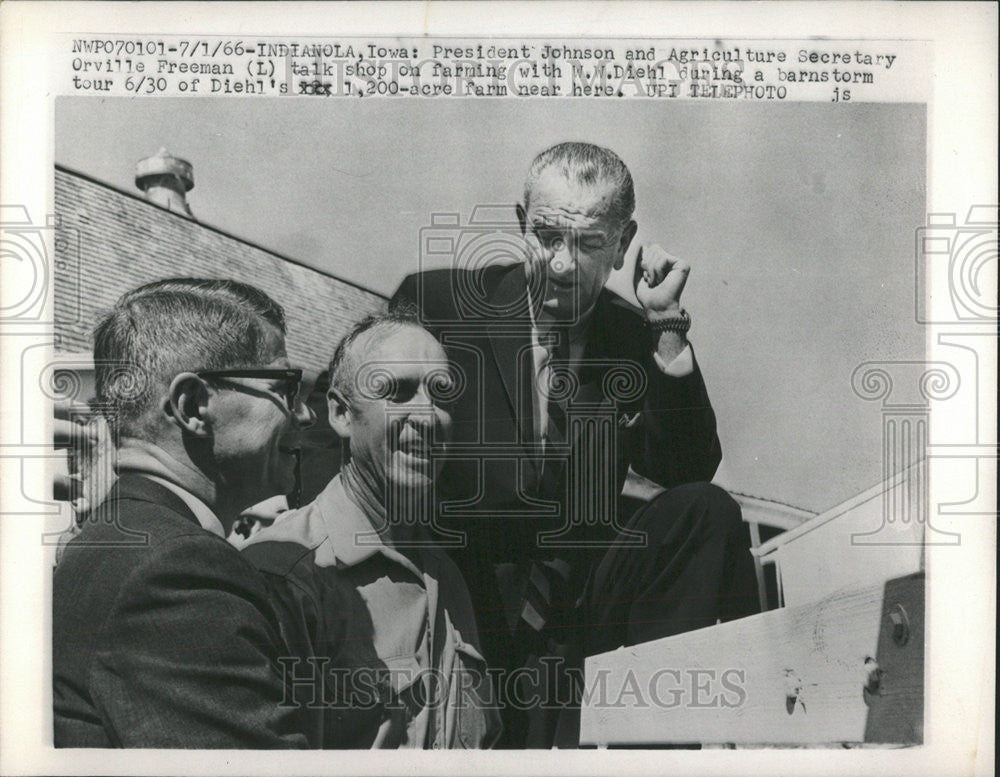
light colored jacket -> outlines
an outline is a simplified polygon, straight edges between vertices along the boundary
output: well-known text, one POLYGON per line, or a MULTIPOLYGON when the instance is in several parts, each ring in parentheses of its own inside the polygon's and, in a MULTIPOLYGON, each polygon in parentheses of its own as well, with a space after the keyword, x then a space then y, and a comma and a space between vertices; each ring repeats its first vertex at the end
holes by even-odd
POLYGON ((319 736, 326 747, 482 748, 492 746, 502 730, 484 661, 479 650, 475 618, 466 584, 450 557, 432 543, 402 552, 382 542, 365 513, 348 497, 338 475, 311 505, 282 514, 274 524, 252 535, 242 552, 264 575, 282 623, 283 637, 297 652, 285 664, 297 691, 295 700, 318 711, 319 736))

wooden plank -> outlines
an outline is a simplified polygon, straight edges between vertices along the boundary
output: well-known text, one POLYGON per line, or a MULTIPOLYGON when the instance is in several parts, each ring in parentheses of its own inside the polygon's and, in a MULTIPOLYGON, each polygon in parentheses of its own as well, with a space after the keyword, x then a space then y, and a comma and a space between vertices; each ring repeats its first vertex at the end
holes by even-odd
POLYGON ((923 574, 917 574, 904 586, 894 583, 841 592, 812 604, 764 613, 744 619, 587 658, 585 668, 585 689, 581 720, 581 745, 641 745, 703 743, 818 745, 872 741, 908 743, 921 740, 923 653, 922 626, 923 574), (886 614, 901 602, 910 614, 910 638, 903 646, 882 644, 892 628, 886 614), (875 662, 884 670, 878 687, 866 692, 875 662), (869 704, 879 712, 869 726, 869 704), (894 717, 901 719, 895 727, 886 723, 894 717))
POLYGON ((923 743, 924 677, 924 576, 920 574, 889 581, 886 585, 876 660, 883 673, 877 694, 868 694, 866 699, 870 706, 864 741, 871 743, 923 743))
POLYGON ((912 465, 893 476, 852 497, 844 502, 811 518, 797 527, 790 529, 785 533, 763 544, 759 550, 762 556, 772 552, 775 548, 788 543, 824 524, 831 521, 840 520, 845 516, 853 513, 860 507, 876 499, 880 499, 884 493, 900 488, 910 480, 913 470, 919 465, 912 465))

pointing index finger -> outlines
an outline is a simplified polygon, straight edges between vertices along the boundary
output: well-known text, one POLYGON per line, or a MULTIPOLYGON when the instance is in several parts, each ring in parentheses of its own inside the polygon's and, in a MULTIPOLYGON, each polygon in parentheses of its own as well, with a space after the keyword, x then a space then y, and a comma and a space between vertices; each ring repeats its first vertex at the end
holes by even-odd
POLYGON ((645 269, 644 266, 644 257, 643 246, 640 245, 637 252, 634 266, 633 279, 633 289, 637 289, 639 284, 643 277, 645 269))

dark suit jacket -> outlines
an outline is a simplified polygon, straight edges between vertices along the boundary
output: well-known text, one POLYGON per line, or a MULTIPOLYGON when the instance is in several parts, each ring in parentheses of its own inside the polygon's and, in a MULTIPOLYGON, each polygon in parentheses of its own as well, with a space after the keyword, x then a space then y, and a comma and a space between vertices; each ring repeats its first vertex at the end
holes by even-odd
POLYGON ((282 653, 277 620, 258 574, 228 542, 202 528, 178 495, 140 475, 126 473, 68 546, 55 572, 53 595, 54 734, 56 747, 259 748, 306 747, 305 728, 294 710, 279 708, 285 688, 276 660, 282 653))
POLYGON ((389 305, 411 302, 418 307, 425 326, 437 337, 466 382, 452 407, 454 431, 451 452, 438 481, 439 530, 465 533, 465 545, 452 551, 469 584, 488 662, 509 666, 524 639, 509 640, 521 603, 511 601, 509 578, 520 584, 530 576, 525 560, 535 557, 555 561, 566 574, 549 577, 549 597, 565 611, 576 603, 590 564, 621 528, 627 516, 617 518, 617 527, 607 526, 629 466, 665 487, 711 479, 722 456, 714 415, 700 371, 678 378, 665 376, 653 360, 653 338, 645 331, 640 312, 612 292, 603 291, 590 319, 584 362, 566 412, 603 422, 579 424, 565 461, 539 463, 539 449, 533 442, 531 328, 524 271, 521 265, 491 266, 478 270, 432 270, 406 277, 389 305))

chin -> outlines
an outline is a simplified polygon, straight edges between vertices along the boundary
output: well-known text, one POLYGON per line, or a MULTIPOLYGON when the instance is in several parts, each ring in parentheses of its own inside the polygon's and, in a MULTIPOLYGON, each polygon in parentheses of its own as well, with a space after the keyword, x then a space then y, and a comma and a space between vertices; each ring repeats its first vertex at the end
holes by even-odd
POLYGON ((428 466, 427 470, 409 468, 397 471, 390 475, 389 480, 394 487, 401 489, 416 489, 421 490, 429 488, 433 484, 433 479, 430 473, 430 467, 428 466))
POLYGON ((571 297, 567 298, 559 297, 553 297, 543 302, 543 309, 547 311, 552 315, 564 318, 573 314, 576 307, 576 301, 571 297))

